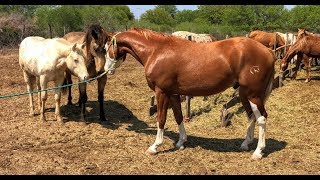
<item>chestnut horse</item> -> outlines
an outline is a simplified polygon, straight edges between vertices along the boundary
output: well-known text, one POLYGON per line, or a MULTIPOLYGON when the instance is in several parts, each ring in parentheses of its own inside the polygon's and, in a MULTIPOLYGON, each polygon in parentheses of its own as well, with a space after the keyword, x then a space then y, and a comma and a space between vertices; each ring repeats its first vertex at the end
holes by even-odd
POLYGON ((106 46, 107 54, 116 62, 127 53, 131 55, 144 66, 145 74, 148 85, 156 93, 157 107, 157 133, 155 142, 146 151, 147 154, 156 154, 158 146, 163 143, 164 127, 166 122, 168 105, 171 104, 175 119, 179 128, 179 140, 176 145, 179 148, 184 148, 183 143, 187 141, 187 137, 183 123, 183 118, 181 110, 180 95, 199 96, 206 96, 215 94, 223 91, 237 83, 240 85, 239 89, 239 93, 241 101, 244 106, 250 122, 244 142, 240 145, 242 150, 249 150, 248 144, 252 143, 254 136, 254 128, 256 120, 259 127, 259 138, 257 147, 252 156, 253 160, 262 158, 262 151, 265 147, 265 131, 267 115, 264 104, 272 89, 272 83, 274 75, 274 69, 275 57, 273 52, 256 41, 243 37, 237 37, 209 43, 198 43, 162 33, 155 32, 147 29, 133 28, 134 29, 119 33, 115 36, 109 35, 106 46))
MULTIPOLYGON (((84 32, 71 32, 63 36, 63 38, 70 42, 77 43, 85 43, 84 53, 86 58, 86 64, 90 78, 94 77, 104 72, 104 68, 106 60, 105 58, 106 52, 104 48, 106 41, 106 37, 105 32, 100 25, 91 25, 88 29, 86 33, 84 32)), ((100 110, 100 121, 106 121, 105 114, 103 106, 104 106, 104 88, 106 84, 107 80, 107 75, 103 75, 102 77, 97 79, 98 83, 98 98, 100 110)), ((81 120, 85 120, 85 103, 87 102, 86 85, 85 83, 79 85, 79 101, 78 103, 81 108, 81 120)), ((72 84, 71 74, 67 70, 66 75, 66 79, 68 84, 72 84)), ((72 104, 71 88, 69 85, 68 104, 72 104)))
POLYGON ((290 47, 289 51, 287 52, 285 56, 282 60, 280 65, 281 70, 284 71, 286 70, 288 66, 288 62, 292 59, 293 56, 297 55, 296 67, 293 69, 294 73, 291 78, 296 78, 297 74, 297 71, 303 59, 306 69, 306 78, 305 82, 309 82, 310 80, 310 65, 312 58, 319 58, 320 56, 320 48, 318 47, 320 44, 320 36, 316 34, 313 34, 309 32, 304 29, 298 29, 298 34, 296 43, 290 47))
MULTIPOLYGON (((251 32, 250 33, 248 37, 257 41, 261 43, 265 46, 271 49, 274 49, 285 45, 285 41, 278 33, 274 32, 268 32, 257 30, 251 32)), ((277 55, 280 56, 283 54, 284 54, 284 49, 283 47, 280 51, 276 51, 280 53, 275 53, 280 55, 277 55)), ((289 48, 285 47, 287 48, 286 50, 289 48)))

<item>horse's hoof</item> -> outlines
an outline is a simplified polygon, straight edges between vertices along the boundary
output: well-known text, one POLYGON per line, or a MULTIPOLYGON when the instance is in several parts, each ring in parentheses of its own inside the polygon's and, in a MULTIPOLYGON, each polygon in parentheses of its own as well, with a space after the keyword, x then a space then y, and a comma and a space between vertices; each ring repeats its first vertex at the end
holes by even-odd
POLYGON ((108 119, 103 116, 100 116, 99 120, 103 122, 108 121, 110 121, 108 119))
POLYGON ((184 120, 184 122, 187 122, 185 123, 190 122, 190 117, 185 117, 184 120))
POLYGON ((41 116, 40 119, 41 122, 46 122, 46 120, 45 116, 41 116))
POLYGON ((184 145, 176 145, 176 147, 178 150, 182 150, 185 149, 184 145))
POLYGON ((114 124, 108 120, 104 121, 101 121, 103 124, 113 126, 114 124))
POLYGON ((243 145, 243 143, 240 147, 240 150, 243 151, 249 151, 249 149, 248 145, 243 145))
POLYGON ((254 153, 251 157, 252 160, 258 160, 262 159, 262 154, 258 154, 254 153))
POLYGON ((157 152, 152 150, 148 148, 145 152, 145 154, 150 155, 156 155, 157 153, 157 152))
POLYGON ((30 117, 34 117, 36 115, 34 113, 30 113, 29 116, 30 117))
POLYGON ((63 118, 60 116, 56 116, 56 121, 61 122, 63 122, 63 118))
POLYGON ((310 80, 306 79, 305 82, 306 83, 310 82, 310 80))

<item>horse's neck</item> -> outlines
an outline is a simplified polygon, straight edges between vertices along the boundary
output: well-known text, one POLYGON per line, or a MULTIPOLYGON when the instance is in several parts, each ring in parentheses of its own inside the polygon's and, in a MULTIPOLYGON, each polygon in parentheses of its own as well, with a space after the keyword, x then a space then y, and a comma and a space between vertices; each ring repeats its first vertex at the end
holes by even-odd
POLYGON ((285 62, 289 62, 289 60, 291 60, 294 56, 300 52, 301 53, 305 43, 306 43, 305 40, 300 40, 300 41, 295 43, 295 45, 294 43, 286 54, 284 58, 287 61, 285 62))
POLYGON ((56 48, 58 54, 58 58, 65 58, 69 55, 71 51, 71 46, 72 48, 73 44, 67 44, 60 42, 58 42, 56 48))
POLYGON ((157 43, 150 43, 150 41, 153 41, 148 39, 148 40, 144 37, 139 35, 131 35, 129 40, 124 39, 123 41, 117 41, 124 44, 123 47, 122 47, 125 52, 130 54, 144 66, 147 62, 149 58, 148 54, 151 54, 157 47, 157 43))

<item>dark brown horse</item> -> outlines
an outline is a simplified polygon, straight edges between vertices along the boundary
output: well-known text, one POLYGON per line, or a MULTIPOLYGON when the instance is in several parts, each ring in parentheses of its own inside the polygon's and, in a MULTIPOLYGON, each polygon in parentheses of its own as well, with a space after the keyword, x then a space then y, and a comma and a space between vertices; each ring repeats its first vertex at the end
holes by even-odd
MULTIPOLYGON (((278 33, 274 32, 268 32, 257 30, 250 32, 249 36, 248 37, 257 41, 261 43, 265 46, 271 49, 279 48, 280 47, 285 45, 285 41, 278 33)), ((279 54, 279 56, 284 53, 284 48, 283 48, 279 50, 277 54, 279 54)), ((286 49, 287 50, 288 50, 287 46, 286 49)))
MULTIPOLYGON (((65 35, 63 38, 71 42, 76 43, 81 43, 85 42, 85 48, 83 49, 86 59, 86 64, 90 78, 94 77, 104 72, 105 65, 106 59, 105 60, 106 51, 104 48, 106 41, 106 37, 105 32, 100 25, 91 25, 86 32, 71 32, 65 35)), ((97 79, 98 83, 98 98, 100 110, 100 121, 106 121, 104 109, 103 107, 104 103, 104 88, 107 81, 107 75, 105 75, 97 79)), ((81 108, 81 120, 85 120, 85 103, 87 102, 86 85, 85 83, 79 85, 79 105, 81 108)), ((72 83, 71 75, 70 72, 66 72, 67 83, 70 84, 72 83)), ((71 86, 69 86, 68 104, 72 104, 71 86)))
POLYGON ((171 104, 174 115, 179 128, 179 140, 176 145, 179 148, 184 148, 183 144, 187 139, 182 116, 180 99, 179 95, 202 96, 206 96, 218 93, 223 91, 237 83, 239 84, 239 93, 241 101, 247 113, 250 124, 248 128, 246 138, 242 144, 241 149, 248 150, 248 144, 252 143, 254 135, 254 127, 256 120, 259 127, 259 139, 257 147, 252 156, 253 160, 262 158, 262 151, 265 147, 265 132, 267 113, 264 106, 266 100, 271 91, 274 74, 274 67, 275 57, 273 52, 256 41, 243 37, 239 37, 208 43, 196 43, 184 39, 145 29, 134 28, 128 31, 120 33, 115 36, 108 36, 108 40, 106 45, 107 53, 115 62, 127 53, 131 55, 144 66, 146 79, 149 87, 156 92, 157 108, 157 135, 154 144, 149 147, 146 153, 151 154, 157 153, 157 148, 163 141, 164 127, 166 122, 168 105, 171 104))
POLYGON ((310 74, 309 76, 310 68, 310 64, 311 58, 320 58, 320 36, 312 34, 308 32, 303 29, 299 29, 298 34, 297 40, 290 48, 283 59, 281 60, 280 67, 281 70, 284 71, 288 68, 288 64, 291 59, 296 55, 297 55, 297 59, 296 66, 294 70, 293 78, 295 78, 297 74, 297 70, 300 65, 301 61, 303 60, 306 67, 306 82, 310 81, 310 74))

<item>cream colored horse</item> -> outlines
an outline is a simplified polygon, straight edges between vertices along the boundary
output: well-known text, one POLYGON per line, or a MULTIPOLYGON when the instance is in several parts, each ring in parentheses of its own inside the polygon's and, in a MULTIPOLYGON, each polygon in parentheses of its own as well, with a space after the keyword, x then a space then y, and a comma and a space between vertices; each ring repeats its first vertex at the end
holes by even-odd
POLYGON ((191 36, 191 41, 198 42, 210 42, 217 41, 217 39, 211 35, 209 34, 198 34, 186 31, 179 31, 172 33, 172 35, 186 39, 188 39, 189 36, 191 36))
MULTIPOLYGON (((24 75, 25 82, 27 83, 27 90, 32 92, 34 84, 37 78, 38 80, 37 86, 39 91, 41 89, 46 89, 49 81, 54 81, 56 87, 63 85, 65 71, 68 69, 82 80, 85 80, 89 76, 87 70, 85 63, 84 55, 82 51, 83 45, 69 42, 61 38, 47 39, 35 36, 25 38, 21 43, 19 50, 19 63, 24 75)), ((42 91, 39 95, 40 120, 45 121, 45 102, 47 98, 47 91, 42 91)), ((56 103, 55 113, 57 121, 63 122, 60 113, 60 103, 61 93, 60 89, 55 89, 55 105, 56 103)), ((33 97, 31 93, 29 96, 30 100, 30 116, 34 116, 33 97)))

